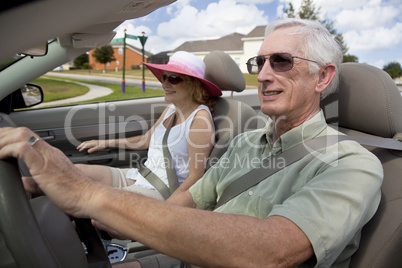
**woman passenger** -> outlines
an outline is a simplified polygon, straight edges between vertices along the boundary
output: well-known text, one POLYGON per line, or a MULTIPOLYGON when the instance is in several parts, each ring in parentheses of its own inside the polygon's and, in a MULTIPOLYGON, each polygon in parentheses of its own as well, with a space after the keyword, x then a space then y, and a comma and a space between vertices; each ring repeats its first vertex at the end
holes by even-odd
MULTIPOLYGON (((205 65, 201 59, 190 53, 178 50, 171 58, 167 64, 156 64, 144 63, 162 84, 165 94, 165 100, 171 104, 165 109, 160 117, 153 126, 146 134, 125 139, 97 140, 85 141, 76 148, 80 151, 87 149, 89 153, 109 147, 122 148, 132 150, 141 150, 148 149, 148 158, 144 164, 168 186, 167 173, 164 163, 165 159, 162 148, 162 139, 174 114, 176 115, 169 134, 167 143, 180 185, 173 195, 186 190, 198 180, 204 173, 207 159, 212 149, 215 138, 215 131, 211 112, 214 106, 216 97, 222 94, 219 88, 212 83, 204 79, 205 65)), ((163 196, 144 177, 138 168, 122 169, 105 166, 76 164, 79 168, 91 178, 114 187, 127 190, 158 199, 163 200, 163 196)))

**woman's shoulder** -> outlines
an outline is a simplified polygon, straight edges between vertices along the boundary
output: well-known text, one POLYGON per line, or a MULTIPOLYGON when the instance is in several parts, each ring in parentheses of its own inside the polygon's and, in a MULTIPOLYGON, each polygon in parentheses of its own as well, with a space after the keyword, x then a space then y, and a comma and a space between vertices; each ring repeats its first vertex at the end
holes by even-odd
POLYGON ((191 116, 187 119, 190 127, 199 127, 201 126, 210 128, 212 125, 212 129, 214 129, 214 125, 212 115, 208 107, 204 105, 199 105, 198 108, 193 111, 192 116, 191 116))
POLYGON ((193 114, 198 116, 199 115, 205 116, 209 115, 212 120, 212 115, 210 110, 208 106, 202 104, 200 105, 194 110, 193 114))
POLYGON ((163 118, 165 119, 167 118, 174 113, 175 113, 176 109, 175 105, 171 104, 169 104, 164 110, 162 114, 163 118))

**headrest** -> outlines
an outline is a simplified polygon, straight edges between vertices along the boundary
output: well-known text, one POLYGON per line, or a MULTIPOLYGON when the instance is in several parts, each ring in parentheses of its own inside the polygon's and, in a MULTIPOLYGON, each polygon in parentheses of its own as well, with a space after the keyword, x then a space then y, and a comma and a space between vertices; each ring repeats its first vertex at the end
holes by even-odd
POLYGON ((397 133, 402 133, 402 100, 401 95, 395 83, 386 72, 373 66, 359 63, 342 63, 340 69, 340 79, 338 97, 339 102, 338 106, 339 120, 339 126, 371 134, 388 138, 392 138, 397 133))
POLYGON ((208 80, 216 85, 223 91, 233 91, 240 92, 245 89, 245 79, 243 74, 238 66, 234 60, 227 54, 222 51, 212 51, 204 57, 204 62, 206 66, 205 74, 204 78, 208 80))

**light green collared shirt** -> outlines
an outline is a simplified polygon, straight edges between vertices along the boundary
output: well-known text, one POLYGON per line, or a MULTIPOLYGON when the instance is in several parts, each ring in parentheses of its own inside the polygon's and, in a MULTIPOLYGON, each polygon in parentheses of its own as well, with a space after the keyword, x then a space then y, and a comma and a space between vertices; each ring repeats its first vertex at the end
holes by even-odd
MULTIPOLYGON (((382 165, 376 157, 357 143, 353 141, 343 141, 308 155, 287 167, 286 160, 279 158, 277 162, 267 163, 267 167, 277 165, 284 168, 216 209, 217 212, 247 215, 264 219, 274 215, 279 215, 287 218, 296 224, 308 237, 313 247, 316 258, 316 267, 348 267, 351 255, 357 250, 360 239, 360 231, 363 226, 374 214, 377 209, 381 195, 380 191, 383 175, 382 165)), ((190 192, 196 205, 202 209, 213 210, 223 191, 230 183, 261 164, 263 158, 278 154, 315 137, 326 135, 340 135, 339 132, 327 126, 322 110, 305 123, 287 132, 274 142, 274 135, 272 126, 241 134, 234 138, 227 151, 214 166, 210 168, 198 182, 190 188, 190 192)), ((310 266, 307 262, 304 266, 310 266)))

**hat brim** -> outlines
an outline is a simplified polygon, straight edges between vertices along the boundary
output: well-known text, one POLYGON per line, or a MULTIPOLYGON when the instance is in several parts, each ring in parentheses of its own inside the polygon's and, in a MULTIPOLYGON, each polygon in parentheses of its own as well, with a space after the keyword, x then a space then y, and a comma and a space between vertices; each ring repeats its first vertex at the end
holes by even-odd
POLYGON ((164 71, 172 72, 181 74, 193 77, 197 79, 203 84, 204 88, 211 97, 215 97, 223 95, 222 94, 222 93, 218 86, 217 86, 213 83, 203 78, 197 77, 190 73, 185 71, 181 68, 173 65, 161 64, 157 64, 147 63, 143 62, 143 63, 154 75, 162 84, 161 78, 164 71))

